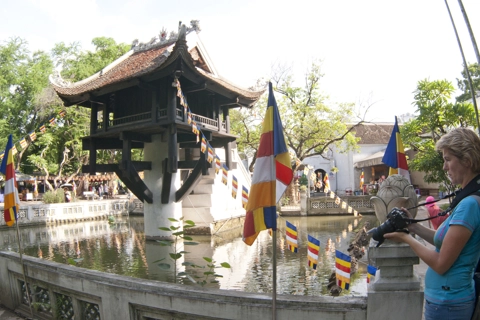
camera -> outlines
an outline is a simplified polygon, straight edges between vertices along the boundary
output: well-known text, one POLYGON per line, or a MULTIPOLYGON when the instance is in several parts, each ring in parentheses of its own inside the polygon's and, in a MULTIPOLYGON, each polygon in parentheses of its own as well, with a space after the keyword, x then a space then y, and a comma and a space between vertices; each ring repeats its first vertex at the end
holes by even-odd
POLYGON ((385 239, 384 234, 393 232, 398 231, 404 231, 408 232, 408 230, 404 230, 411 222, 411 220, 404 211, 400 210, 401 209, 394 207, 387 215, 387 220, 379 226, 368 231, 368 234, 371 234, 373 239, 378 242, 377 247, 383 243, 385 239))

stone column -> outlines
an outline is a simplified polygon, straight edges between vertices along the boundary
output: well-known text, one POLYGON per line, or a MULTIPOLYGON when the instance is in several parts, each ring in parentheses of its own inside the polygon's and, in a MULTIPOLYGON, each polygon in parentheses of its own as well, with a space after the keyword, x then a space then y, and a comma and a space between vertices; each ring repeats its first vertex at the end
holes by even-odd
POLYGON ((163 160, 168 157, 168 142, 162 142, 161 135, 153 135, 151 143, 145 143, 144 152, 144 160, 152 162, 152 170, 144 173, 144 181, 152 193, 153 197, 153 203, 144 203, 144 214, 145 234, 146 238, 151 240, 156 239, 163 238, 171 234, 157 229, 160 227, 170 227, 171 223, 167 218, 174 218, 178 220, 182 215, 182 207, 181 202, 178 203, 174 202, 175 198, 175 193, 180 187, 180 172, 172 173, 171 185, 169 203, 165 204, 161 204, 161 195, 163 179, 162 164, 163 160))
MULTIPOLYGON (((414 265, 419 263, 419 259, 410 247, 406 244, 385 240, 382 245, 376 248, 377 242, 372 239, 368 251, 369 263, 378 268, 374 281, 368 285, 367 319, 387 319, 391 320, 422 319, 424 294, 420 281, 414 270, 414 265)), ((374 205, 376 216, 381 224, 387 220, 387 215, 395 207, 414 207, 418 201, 413 187, 408 180, 399 175, 390 175, 382 184, 376 196, 372 197, 371 201, 374 205)), ((418 211, 414 209, 410 211, 414 217, 418 211)))
POLYGON ((414 265, 419 263, 419 259, 410 247, 405 244, 401 244, 386 240, 379 248, 375 247, 376 243, 371 242, 368 252, 369 261, 375 265, 378 269, 373 282, 368 285, 367 313, 367 319, 390 319, 388 320, 422 319, 424 293, 419 279, 415 273, 414 269, 414 265))

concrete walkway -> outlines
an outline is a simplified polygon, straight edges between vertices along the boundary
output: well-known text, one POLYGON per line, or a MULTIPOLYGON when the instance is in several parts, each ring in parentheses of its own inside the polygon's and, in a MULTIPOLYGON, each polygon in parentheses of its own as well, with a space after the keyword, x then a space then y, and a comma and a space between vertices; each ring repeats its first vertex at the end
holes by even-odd
POLYGON ((13 312, 4 308, 1 304, 0 306, 0 320, 15 320, 22 319, 26 319, 28 318, 21 317, 13 312))

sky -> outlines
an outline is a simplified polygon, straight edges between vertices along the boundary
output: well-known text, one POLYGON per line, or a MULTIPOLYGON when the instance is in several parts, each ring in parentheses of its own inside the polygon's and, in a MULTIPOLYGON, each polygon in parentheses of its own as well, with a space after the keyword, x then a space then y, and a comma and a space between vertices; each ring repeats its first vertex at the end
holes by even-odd
MULTIPOLYGON (((223 77, 243 87, 253 86, 258 78, 269 79, 273 66, 284 65, 291 67, 298 86, 304 85, 304 77, 312 61, 320 62, 323 76, 320 82, 321 92, 334 104, 351 102, 363 107, 370 106, 366 120, 393 122, 395 116, 415 112, 413 93, 421 80, 449 80, 455 87, 463 67, 463 61, 445 1, 437 0, 410 0, 396 1, 374 0, 300 0, 296 1, 272 0, 195 0, 168 1, 158 0, 17 0, 1 2, 0 10, 0 44, 14 37, 23 38, 31 51, 39 50, 50 51, 56 43, 63 42, 67 44, 77 42, 86 50, 93 50, 91 39, 102 36, 111 37, 116 41, 131 44, 134 38, 146 43, 164 28, 169 32, 177 30, 179 21, 188 25, 191 20, 199 20, 202 31, 199 35, 219 74, 223 77)), ((457 1, 448 0, 468 64, 476 61, 473 46, 457 1)), ((480 46, 480 0, 462 0, 473 31, 480 46)))

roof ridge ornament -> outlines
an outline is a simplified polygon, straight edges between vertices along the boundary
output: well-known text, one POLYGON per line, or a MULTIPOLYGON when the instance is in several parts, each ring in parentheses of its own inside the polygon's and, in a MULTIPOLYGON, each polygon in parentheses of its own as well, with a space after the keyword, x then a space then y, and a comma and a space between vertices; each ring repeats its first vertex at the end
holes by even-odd
POLYGON ((154 36, 149 42, 145 43, 141 42, 137 39, 133 40, 131 47, 131 50, 134 50, 134 52, 139 52, 162 46, 169 44, 173 44, 183 36, 185 36, 191 32, 194 31, 198 33, 201 31, 199 20, 191 20, 189 27, 184 26, 181 21, 179 21, 178 32, 171 31, 167 39, 167 30, 163 27, 158 36, 154 36), (182 34, 182 26, 186 27, 185 28, 185 35, 182 34))

